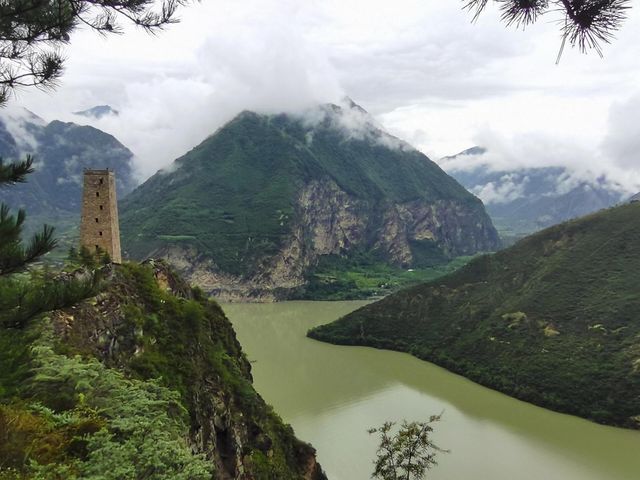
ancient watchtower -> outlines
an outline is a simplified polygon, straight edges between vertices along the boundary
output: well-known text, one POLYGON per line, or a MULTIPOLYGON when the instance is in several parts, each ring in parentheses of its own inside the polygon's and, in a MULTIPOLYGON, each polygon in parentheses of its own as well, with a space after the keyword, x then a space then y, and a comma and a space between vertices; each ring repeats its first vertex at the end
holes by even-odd
POLYGON ((121 251, 115 180, 114 172, 107 170, 84 170, 84 180, 80 237, 80 245, 86 247, 92 251, 101 250, 108 253, 113 263, 121 263, 121 251))

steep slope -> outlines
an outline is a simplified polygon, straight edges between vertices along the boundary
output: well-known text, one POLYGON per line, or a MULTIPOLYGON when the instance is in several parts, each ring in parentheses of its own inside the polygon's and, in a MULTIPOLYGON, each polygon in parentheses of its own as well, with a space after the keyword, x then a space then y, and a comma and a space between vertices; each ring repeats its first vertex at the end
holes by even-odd
POLYGON ((117 188, 119 196, 123 196, 134 188, 136 182, 132 174, 132 162, 133 154, 114 137, 93 127, 55 121, 48 123, 28 111, 4 112, 0 118, 0 157, 7 161, 23 158, 27 154, 32 154, 35 158, 35 171, 29 178, 27 183, 14 186, 10 189, 0 190, 0 201, 7 203, 13 208, 24 207, 34 220, 64 218, 79 218, 81 197, 82 175, 84 168, 108 168, 117 172, 117 188))
POLYGON ((601 212, 547 229, 524 239, 506 250, 474 260, 457 272, 432 282, 397 293, 309 333, 313 338, 340 344, 367 345, 409 352, 422 359, 431 361, 480 383, 535 404, 613 425, 640 428, 640 296, 637 291, 640 280, 640 204, 634 203, 601 212))
MULTIPOLYGON (((249 480, 272 479, 295 480, 322 480, 326 478, 316 461, 314 448, 300 441, 253 389, 250 365, 243 353, 232 327, 219 306, 192 289, 161 262, 151 262, 146 265, 126 264, 104 272, 107 281, 98 295, 33 318, 24 329, 3 327, 6 311, 0 318, 0 478, 51 479, 101 478, 107 480, 142 478, 190 480, 249 480)), ((84 273, 74 272, 72 277, 83 277, 84 273)))
POLYGON ((408 267, 442 262, 451 257, 496 249, 498 242, 497 235, 481 203, 421 153, 379 129, 362 109, 352 103, 344 108, 330 105, 316 109, 303 116, 281 115, 269 116, 244 112, 197 147, 179 159, 166 171, 158 172, 121 203, 121 218, 124 249, 134 259, 150 255, 166 257, 203 289, 226 298, 282 298, 304 286, 306 272, 323 255, 351 256, 356 252, 371 252, 388 263, 408 267))
POLYGON ((443 159, 442 164, 448 173, 468 189, 483 200, 487 210, 498 230, 507 235, 523 236, 569 219, 576 218, 617 204, 625 197, 625 193, 619 188, 602 178, 589 181, 579 178, 565 167, 517 168, 501 170, 492 169, 481 160, 488 150, 480 147, 474 147, 456 155, 443 159), (463 156, 469 157, 469 163, 462 169, 455 161, 463 156))

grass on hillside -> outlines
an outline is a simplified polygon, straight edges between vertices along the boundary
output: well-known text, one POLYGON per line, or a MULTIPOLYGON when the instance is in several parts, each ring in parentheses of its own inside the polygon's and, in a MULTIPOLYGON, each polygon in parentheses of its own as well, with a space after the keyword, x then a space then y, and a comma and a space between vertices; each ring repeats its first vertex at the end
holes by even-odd
POLYGON ((408 287, 436 279, 454 271, 468 263, 474 257, 458 257, 448 263, 425 268, 405 269, 389 265, 385 263, 368 260, 361 263, 357 260, 347 261, 332 256, 321 260, 320 264, 309 277, 309 285, 296 298, 307 300, 352 300, 382 297, 408 287))
MULTIPOLYGON (((174 277, 177 289, 183 290, 186 298, 178 297, 159 285, 151 266, 127 263, 116 267, 96 298, 94 290, 63 305, 45 295, 32 317, 27 318, 17 329, 0 320, 0 480, 48 480, 90 478, 146 478, 191 480, 211 478, 214 460, 194 451, 188 440, 196 428, 204 432, 198 441, 225 460, 234 435, 242 437, 242 457, 247 475, 256 478, 298 479, 307 465, 301 461, 313 454, 312 448, 296 439, 293 432, 261 398, 253 388, 249 364, 241 350, 232 327, 219 305, 174 277), (62 337, 53 333, 60 329, 59 315, 71 318, 62 337), (230 425, 223 429, 210 423, 214 413, 230 425)), ((4 307, 22 291, 18 287, 43 291, 44 287, 24 278, 3 280, 0 291, 0 306, 4 307)))

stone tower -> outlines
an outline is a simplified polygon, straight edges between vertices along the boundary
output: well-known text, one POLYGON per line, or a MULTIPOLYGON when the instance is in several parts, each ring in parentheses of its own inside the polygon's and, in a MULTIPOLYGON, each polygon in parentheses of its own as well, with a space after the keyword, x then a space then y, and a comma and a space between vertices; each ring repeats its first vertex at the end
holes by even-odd
POLYGON ((115 173, 108 170, 84 170, 84 179, 81 223, 80 232, 80 245, 86 247, 91 251, 102 250, 108 253, 113 263, 121 263, 121 251, 115 180, 115 173))

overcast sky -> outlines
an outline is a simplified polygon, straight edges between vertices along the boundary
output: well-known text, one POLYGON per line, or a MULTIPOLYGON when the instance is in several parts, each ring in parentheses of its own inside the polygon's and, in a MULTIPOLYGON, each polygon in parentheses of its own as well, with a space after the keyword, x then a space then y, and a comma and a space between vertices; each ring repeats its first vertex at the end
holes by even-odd
POLYGON ((625 183, 630 191, 640 187, 640 5, 635 8, 614 43, 604 48, 605 58, 567 50, 558 66, 555 61, 560 43, 557 16, 553 14, 525 32, 502 26, 495 10, 488 10, 475 25, 458 0, 206 0, 182 10, 181 22, 155 37, 138 31, 106 39, 84 30, 74 34, 67 52, 68 66, 60 87, 53 93, 22 91, 16 101, 47 120, 60 119, 83 122, 69 112, 107 103, 120 111, 122 115, 92 123, 115 136, 136 153, 141 177, 147 177, 193 147, 244 108, 272 112, 298 109, 313 103, 335 100, 346 94, 374 115, 387 130, 413 144, 434 160, 480 144, 492 151, 491 161, 500 165, 567 165, 609 175, 625 183))

